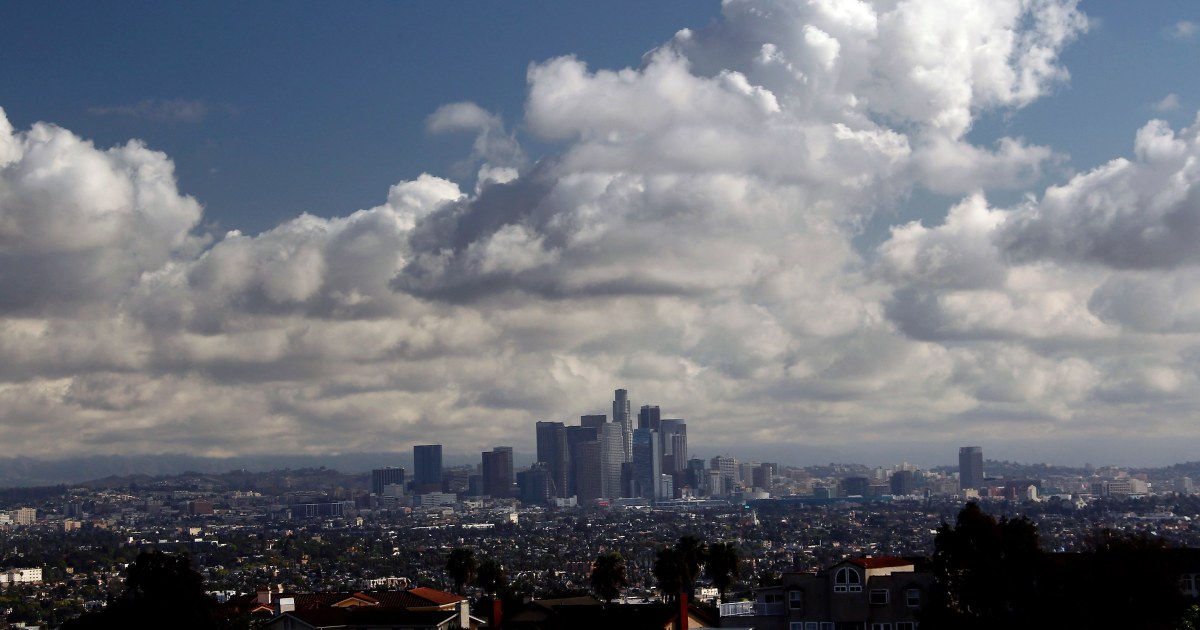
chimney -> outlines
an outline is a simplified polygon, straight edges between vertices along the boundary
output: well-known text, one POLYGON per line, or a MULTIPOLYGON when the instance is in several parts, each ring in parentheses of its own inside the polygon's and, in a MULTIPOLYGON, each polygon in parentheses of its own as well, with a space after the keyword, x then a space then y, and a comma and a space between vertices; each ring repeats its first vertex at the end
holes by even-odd
POLYGON ((688 593, 684 591, 680 593, 679 600, 680 605, 679 618, 679 630, 689 630, 688 612, 689 608, 688 601, 688 593))
POLYGON ((501 601, 498 597, 493 600, 493 617, 491 626, 494 628, 500 628, 502 617, 502 605, 501 601))
POLYGON ((256 602, 260 604, 272 604, 272 593, 269 587, 263 587, 256 590, 256 602))
POLYGON ((466 630, 470 628, 469 600, 465 599, 459 601, 457 605, 459 618, 459 628, 466 630))

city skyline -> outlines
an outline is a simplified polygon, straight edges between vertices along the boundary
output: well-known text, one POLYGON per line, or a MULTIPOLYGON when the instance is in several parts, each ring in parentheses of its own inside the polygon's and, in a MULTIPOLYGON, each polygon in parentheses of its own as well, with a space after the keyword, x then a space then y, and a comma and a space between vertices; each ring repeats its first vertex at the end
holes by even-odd
POLYGON ((1191 2, 959 0, 618 2, 565 4, 257 4, 47 6, 33 3, 0 8, 0 226, 0 438, 9 456, 55 459, 176 453, 207 457, 407 452, 415 445, 440 444, 456 456, 510 445, 514 454, 537 452, 534 424, 605 414, 622 425, 620 435, 596 435, 633 460, 635 425, 686 418, 689 432, 657 447, 765 461, 953 461, 955 449, 970 443, 1003 460, 1154 465, 1195 459, 1200 445, 1200 176, 1200 85, 1200 15, 1191 2))

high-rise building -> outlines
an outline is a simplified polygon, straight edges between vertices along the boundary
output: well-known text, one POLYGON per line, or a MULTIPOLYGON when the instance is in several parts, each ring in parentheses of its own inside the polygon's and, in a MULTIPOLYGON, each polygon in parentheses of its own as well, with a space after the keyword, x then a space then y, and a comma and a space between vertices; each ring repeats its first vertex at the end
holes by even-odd
POLYGON ((752 482, 753 487, 769 493, 772 492, 772 480, 773 472, 772 465, 768 463, 758 464, 751 472, 752 482))
POLYGON ((609 498, 619 498, 623 496, 622 489, 622 464, 625 463, 623 432, 621 426, 614 422, 604 424, 599 431, 600 453, 600 473, 602 488, 602 496, 609 498))
POLYGON ((542 462, 536 462, 529 469, 517 473, 517 484, 520 491, 519 498, 521 502, 530 505, 545 505, 552 495, 552 484, 548 467, 542 462))
POLYGON ((564 498, 570 496, 568 483, 569 477, 569 451, 566 427, 563 422, 536 422, 536 433, 537 461, 545 464, 552 488, 553 496, 564 498))
POLYGON ((634 431, 633 440, 633 467, 634 495, 656 501, 661 498, 661 473, 659 437, 657 432, 648 428, 640 428, 634 431))
POLYGON ((687 427, 684 419, 662 419, 660 425, 660 444, 664 458, 664 472, 670 473, 682 471, 686 467, 687 457, 686 439, 687 427), (672 465, 668 465, 667 455, 671 459, 672 465), (677 435, 681 437, 681 441, 676 439, 677 435), (678 444, 682 444, 682 448, 677 448, 678 444))
POLYGON ((404 468, 392 467, 385 467, 378 469, 372 469, 372 476, 371 492, 377 496, 382 496, 384 492, 384 486, 389 485, 399 485, 403 486, 406 480, 406 472, 404 468))
POLYGON ((18 525, 33 525, 36 521, 36 508, 23 507, 16 510, 14 516, 14 522, 18 525))
POLYGON ((719 494, 725 494, 732 491, 734 485, 740 481, 740 467, 737 459, 727 456, 716 456, 711 459, 710 468, 719 471, 723 480, 724 490, 719 494))
POLYGON ((603 414, 596 414, 592 415, 581 415, 581 426, 597 429, 601 426, 607 423, 607 416, 603 414))
POLYGON ((576 442, 572 454, 572 461, 575 474, 576 485, 575 485, 577 501, 582 505, 588 502, 605 497, 603 486, 601 444, 598 440, 576 442))
POLYGON ((613 423, 620 426, 622 434, 624 454, 624 461, 628 462, 632 461, 632 435, 633 429, 631 413, 631 404, 628 398, 628 392, 624 389, 617 389, 615 392, 615 398, 613 402, 613 423))
MULTIPOLYGON (((598 428, 587 426, 567 426, 566 430, 569 458, 568 492, 566 496, 579 495, 580 468, 576 463, 579 456, 578 445, 585 442, 597 442, 598 449, 598 428)), ((593 468, 588 468, 596 478, 596 483, 599 483, 599 456, 597 451, 597 458, 593 468)), ((596 497, 601 496, 597 490, 596 497)))
POLYGON ((647 428, 656 431, 661 431, 661 414, 659 406, 644 405, 639 409, 638 420, 638 428, 647 428))
POLYGON ((413 450, 414 460, 413 489, 415 494, 422 494, 428 492, 440 492, 442 488, 442 444, 432 444, 430 445, 414 445, 413 450))
POLYGON ((482 452, 482 465, 483 487, 484 494, 496 498, 507 498, 512 497, 513 476, 513 456, 512 447, 506 446, 499 446, 490 451, 482 452))
POLYGON ((960 448, 959 457, 959 466, 960 488, 964 489, 977 489, 983 486, 984 477, 983 470, 983 459, 982 448, 978 446, 965 446, 960 448))

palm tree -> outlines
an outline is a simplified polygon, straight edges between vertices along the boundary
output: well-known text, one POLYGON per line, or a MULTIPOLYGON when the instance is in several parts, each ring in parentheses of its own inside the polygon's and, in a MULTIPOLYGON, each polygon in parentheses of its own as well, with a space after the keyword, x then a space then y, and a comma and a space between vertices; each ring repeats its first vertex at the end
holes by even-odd
POLYGON ((591 584, 596 593, 608 604, 620 594, 621 589, 628 586, 625 562, 622 556, 616 552, 609 552, 598 555, 592 567, 590 578, 591 584))
POLYGON ((706 563, 708 550, 704 542, 692 535, 686 535, 681 537, 675 547, 681 554, 684 566, 684 572, 681 576, 683 581, 682 586, 687 589, 690 598, 694 598, 696 581, 700 574, 701 566, 706 563))
POLYGON ((503 567, 494 560, 489 558, 480 563, 477 571, 476 584, 478 586, 489 595, 493 596, 498 592, 507 586, 507 575, 503 567))
POLYGON ((705 572, 719 591, 720 601, 724 601, 726 590, 740 573, 740 555, 736 546, 729 543, 716 543, 709 546, 705 572))
POLYGON ((472 549, 468 547, 461 547, 453 550, 449 555, 446 566, 447 571, 455 582, 457 594, 463 594, 464 585, 474 580, 479 564, 472 549))
POLYGON ((660 590, 667 601, 676 601, 684 587, 687 568, 683 555, 677 547, 665 547, 658 552, 653 568, 653 574, 660 590))

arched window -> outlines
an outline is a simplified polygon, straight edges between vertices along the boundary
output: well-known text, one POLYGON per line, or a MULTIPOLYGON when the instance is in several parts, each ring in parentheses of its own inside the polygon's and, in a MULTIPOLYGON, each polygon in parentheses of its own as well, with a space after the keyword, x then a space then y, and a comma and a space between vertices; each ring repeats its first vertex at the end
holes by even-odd
POLYGON ((834 587, 834 593, 857 592, 862 592, 862 582, 860 574, 855 569, 848 567, 844 567, 835 572, 834 587))

